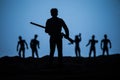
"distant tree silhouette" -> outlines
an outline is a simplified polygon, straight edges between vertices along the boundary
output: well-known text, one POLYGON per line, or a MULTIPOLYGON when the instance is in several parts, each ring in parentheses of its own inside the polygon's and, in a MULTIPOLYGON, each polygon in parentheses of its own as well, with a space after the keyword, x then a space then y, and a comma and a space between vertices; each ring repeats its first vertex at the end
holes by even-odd
POLYGON ((51 14, 52 18, 51 18, 46 21, 46 25, 45 32, 49 34, 50 36, 50 62, 52 63, 53 62, 53 58, 55 50, 55 47, 57 47, 58 53, 58 59, 59 63, 62 63, 62 56, 63 58, 62 49, 63 51, 62 47, 63 49, 62 44, 62 39, 63 35, 61 34, 62 28, 64 29, 66 34, 65 33, 66 37, 69 37, 69 32, 68 28, 63 19, 62 19, 58 17, 57 18, 58 12, 59 11, 55 8, 52 8, 50 12, 51 12, 51 14))
POLYGON ((22 36, 19 36, 19 40, 17 44, 17 51, 20 51, 18 53, 19 57, 24 58, 25 58, 25 44, 27 49, 28 49, 28 45, 26 41, 22 39, 22 36))
POLYGON ((94 59, 96 56, 96 49, 95 44, 98 43, 98 40, 95 40, 95 35, 92 35, 92 39, 90 39, 87 45, 86 46, 86 47, 91 44, 90 48, 89 57, 90 58, 91 58, 92 50, 94 54, 94 59))
POLYGON ((101 45, 100 45, 103 52, 103 55, 105 55, 105 51, 107 55, 109 55, 109 51, 108 44, 110 48, 112 47, 111 42, 107 37, 107 34, 105 34, 104 37, 105 38, 101 40, 101 45))
POLYGON ((35 33, 34 37, 35 38, 30 41, 30 45, 32 52, 32 57, 35 58, 34 53, 38 59, 39 57, 37 48, 41 48, 39 46, 39 41, 37 39, 38 35, 36 34, 35 33))
POLYGON ((74 44, 75 42, 75 51, 76 57, 81 57, 81 51, 79 46, 79 42, 80 44, 82 37, 81 39, 81 35, 80 32, 78 36, 77 34, 75 37, 74 44))

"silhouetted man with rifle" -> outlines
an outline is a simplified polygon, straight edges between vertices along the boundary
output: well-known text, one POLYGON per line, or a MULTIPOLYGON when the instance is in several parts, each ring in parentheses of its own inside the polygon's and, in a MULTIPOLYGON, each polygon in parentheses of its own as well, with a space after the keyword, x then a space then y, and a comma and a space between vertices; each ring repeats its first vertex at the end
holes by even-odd
POLYGON ((62 61, 62 56, 63 58, 62 49, 62 38, 63 36, 61 32, 63 27, 64 31, 65 29, 65 33, 66 37, 69 37, 69 31, 67 26, 63 20, 64 19, 62 19, 58 17, 57 18, 58 12, 59 11, 55 8, 52 8, 50 12, 51 12, 51 15, 52 17, 46 21, 46 25, 45 32, 49 34, 50 38, 50 62, 52 63, 53 62, 53 58, 55 50, 56 46, 57 47, 58 53, 58 61, 61 65, 62 61))

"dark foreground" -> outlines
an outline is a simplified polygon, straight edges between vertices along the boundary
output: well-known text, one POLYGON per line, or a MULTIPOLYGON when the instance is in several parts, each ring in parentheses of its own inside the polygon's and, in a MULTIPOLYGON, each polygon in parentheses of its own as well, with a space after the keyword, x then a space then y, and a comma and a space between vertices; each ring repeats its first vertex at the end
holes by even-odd
POLYGON ((21 80, 43 80, 47 79, 52 80, 67 80, 65 79, 74 80, 87 80, 85 79, 93 80, 91 79, 97 80, 104 79, 102 80, 109 79, 119 79, 120 77, 120 54, 113 54, 115 55, 105 56, 99 56, 95 59, 92 58, 92 59, 81 57, 82 58, 68 57, 64 57, 63 60, 63 64, 61 65, 60 66, 57 62, 57 57, 55 57, 53 66, 48 63, 49 59, 48 58, 50 57, 46 56, 38 59, 29 58, 31 57, 23 59, 16 56, 14 57, 4 57, 0 58, 0 72, 1 80, 21 80))

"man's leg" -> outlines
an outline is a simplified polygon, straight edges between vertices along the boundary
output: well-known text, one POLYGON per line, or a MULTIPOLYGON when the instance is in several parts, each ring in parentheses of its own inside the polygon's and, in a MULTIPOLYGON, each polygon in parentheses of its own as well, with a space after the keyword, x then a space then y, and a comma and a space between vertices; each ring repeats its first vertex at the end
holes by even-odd
POLYGON ((23 51, 23 58, 25 58, 25 49, 21 50, 23 51))
POLYGON ((109 55, 109 51, 107 47, 106 49, 107 57, 109 55))
POLYGON ((105 54, 105 48, 103 48, 103 57, 105 54))
POLYGON ((32 58, 34 58, 34 50, 32 48, 32 58))
POLYGON ((35 52, 38 59, 39 57, 38 52, 36 48, 35 52))
POLYGON ((21 59, 21 48, 18 53, 18 54, 21 59))
POLYGON ((53 58, 55 50, 55 42, 54 38, 50 38, 50 63, 53 63, 53 58))
POLYGON ((89 54, 89 58, 91 58, 92 48, 90 48, 89 54))
POLYGON ((94 58, 96 58, 96 48, 93 49, 94 54, 94 58))
POLYGON ((61 65, 63 56, 62 51, 62 38, 60 38, 57 42, 58 55, 58 61, 61 65))
POLYGON ((77 47, 75 47, 75 54, 77 58, 77 47))

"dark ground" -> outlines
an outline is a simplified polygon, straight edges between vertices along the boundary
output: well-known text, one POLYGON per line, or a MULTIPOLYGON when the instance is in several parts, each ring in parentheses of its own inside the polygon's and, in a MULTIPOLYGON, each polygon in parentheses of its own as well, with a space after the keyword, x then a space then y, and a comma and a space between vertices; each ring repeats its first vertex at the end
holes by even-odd
POLYGON ((57 61, 57 57, 54 58, 54 64, 52 65, 49 64, 49 56, 47 56, 37 59, 36 58, 34 59, 30 57, 28 58, 23 59, 16 56, 14 57, 6 57, 8 56, 2 57, 0 59, 0 72, 1 80, 36 80, 43 80, 47 79, 52 80, 61 80, 65 79, 74 80, 87 80, 85 79, 94 80, 92 79, 96 80, 115 79, 120 79, 120 54, 113 54, 115 55, 103 56, 99 56, 95 59, 91 58, 92 59, 81 57, 82 58, 68 57, 64 57, 63 60, 63 65, 58 65, 57 61))

